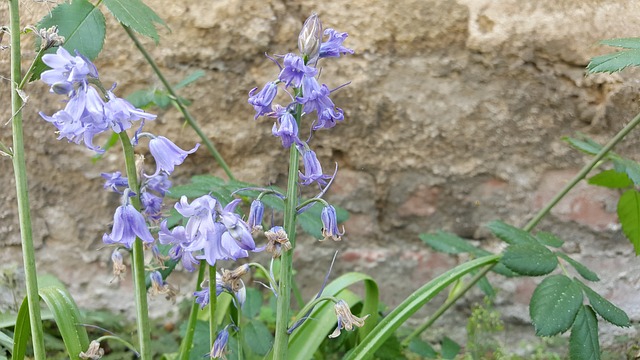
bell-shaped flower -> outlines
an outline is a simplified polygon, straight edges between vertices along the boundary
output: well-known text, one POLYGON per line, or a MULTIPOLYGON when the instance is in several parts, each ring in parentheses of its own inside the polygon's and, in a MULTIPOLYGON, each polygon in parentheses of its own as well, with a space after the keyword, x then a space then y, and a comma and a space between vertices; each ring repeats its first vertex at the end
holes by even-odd
POLYGON ((136 108, 126 100, 115 96, 110 90, 107 94, 109 101, 104 104, 104 116, 109 126, 114 132, 119 133, 132 127, 132 122, 142 119, 149 120, 154 120, 157 116, 136 108))
POLYGON ((250 229, 252 234, 258 233, 263 229, 262 225, 264 210, 264 203, 260 200, 257 199, 252 201, 251 205, 248 219, 247 224, 250 229))
POLYGON ((317 69, 310 66, 305 65, 304 60, 300 57, 291 53, 289 53, 284 56, 283 62, 284 66, 278 77, 279 80, 285 83, 285 87, 292 85, 297 88, 301 85, 304 76, 311 77, 315 76, 317 73, 317 69))
POLYGON ((341 332, 341 329, 346 329, 344 330, 350 331, 354 329, 354 327, 364 327, 365 321, 369 316, 368 314, 361 318, 353 315, 348 304, 344 300, 340 300, 335 304, 334 308, 337 318, 337 326, 334 332, 327 337, 331 338, 335 338, 339 336, 341 332))
POLYGON ((172 185, 171 181, 168 178, 168 173, 161 172, 156 175, 148 176, 144 183, 144 187, 151 190, 156 192, 162 196, 164 196, 168 192, 172 185))
POLYGON ((119 188, 124 188, 128 187, 128 181, 127 177, 122 177, 121 171, 117 171, 113 173, 101 173, 101 176, 106 180, 103 189, 110 189, 118 193, 123 193, 119 188))
POLYGON ((166 220, 160 223, 160 230, 158 234, 158 239, 161 245, 173 245, 167 254, 174 260, 180 259, 183 266, 187 271, 191 272, 195 270, 195 266, 199 263, 193 256, 192 252, 184 250, 189 243, 189 240, 186 235, 185 228, 182 226, 176 226, 170 230, 167 227, 167 223, 166 220))
MULTIPOLYGON (((214 223, 215 207, 217 203, 217 200, 209 195, 204 195, 195 199, 189 204, 186 196, 182 196, 179 202, 175 204, 175 208, 180 214, 188 219, 187 223, 185 227, 186 235, 192 242, 200 242, 205 241, 209 233, 213 233, 215 229, 214 223)), ((202 249, 203 245, 198 248, 202 249)))
MULTIPOLYGON (((143 215, 130 204, 125 200, 126 203, 116 209, 114 217, 112 232, 109 234, 103 234, 103 242, 107 244, 111 244, 118 243, 130 249, 138 236, 144 243, 152 243, 154 239, 149 230, 143 215)), ((125 192, 125 197, 127 196, 127 192, 125 192)))
POLYGON ((332 177, 323 174, 321 165, 317 158, 315 152, 309 149, 304 149, 302 152, 304 171, 304 175, 301 171, 299 175, 302 181, 301 184, 307 186, 316 181, 320 186, 326 185, 326 180, 332 177))
POLYGON ((315 77, 307 77, 305 76, 302 82, 303 96, 301 97, 295 97, 297 102, 304 105, 304 112, 309 113, 316 111, 318 115, 318 121, 313 127, 314 131, 322 128, 330 128, 335 126, 336 121, 344 120, 342 109, 336 109, 334 103, 329 97, 331 92, 325 84, 320 85, 317 81, 315 77))
POLYGON ((249 227, 246 222, 243 221, 239 215, 234 212, 236 207, 242 200, 236 199, 229 203, 220 213, 220 219, 228 231, 223 235, 223 241, 225 241, 225 235, 228 233, 235 241, 236 240, 239 247, 245 250, 254 250, 256 247, 249 227))
POLYGON ((309 18, 307 18, 298 37, 298 48, 301 54, 306 57, 309 63, 315 63, 319 54, 323 35, 322 28, 322 24, 317 14, 313 13, 309 18))
POLYGON ((278 122, 273 124, 272 133, 273 135, 281 138, 283 147, 288 149, 293 143, 300 144, 301 142, 298 137, 298 125, 293 115, 288 111, 284 108, 276 105, 275 115, 278 117, 278 122))
POLYGON ((76 51, 76 56, 72 56, 67 50, 59 46, 55 54, 43 54, 42 61, 52 69, 44 71, 41 75, 41 80, 50 85, 58 83, 67 83, 86 82, 87 76, 98 78, 98 73, 94 64, 87 58, 76 51))
POLYGON ((226 358, 227 349, 226 349, 229 337, 229 333, 227 329, 228 326, 225 326, 217 335, 210 353, 209 357, 213 359, 222 359, 226 358))
POLYGON ((276 82, 268 82, 262 90, 256 94, 257 88, 252 89, 249 93, 249 97, 248 102, 253 106, 256 113, 253 119, 256 119, 260 116, 267 114, 273 111, 272 108, 272 103, 276 96, 278 88, 276 82))
POLYGON ((345 32, 339 33, 333 29, 326 29, 324 32, 325 37, 327 34, 330 38, 325 42, 320 45, 319 58, 338 57, 342 54, 352 54, 355 52, 353 50, 345 47, 342 44, 349 35, 345 32))
POLYGON ((335 241, 340 241, 342 236, 345 233, 344 230, 341 233, 337 225, 337 218, 335 208, 331 205, 329 205, 324 207, 321 213, 321 219, 323 226, 322 233, 324 240, 331 239, 335 241))
POLYGON ((143 213, 150 219, 155 221, 161 219, 161 214, 163 199, 158 196, 146 191, 143 191, 140 196, 140 200, 142 205, 143 213))
POLYGON ((169 174, 174 171, 174 167, 182 164, 187 156, 195 152, 199 147, 198 143, 193 149, 186 151, 181 149, 168 139, 162 136, 158 136, 149 141, 149 149, 156 162, 156 172, 151 176, 156 176, 162 171, 169 173, 169 174))

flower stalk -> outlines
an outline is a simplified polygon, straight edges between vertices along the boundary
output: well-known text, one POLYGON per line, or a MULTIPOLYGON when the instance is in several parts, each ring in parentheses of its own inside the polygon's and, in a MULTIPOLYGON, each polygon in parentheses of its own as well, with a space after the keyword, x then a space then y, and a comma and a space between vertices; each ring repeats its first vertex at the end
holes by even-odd
MULTIPOLYGON (((191 351, 193 345, 193 341, 198 314, 199 305, 194 301, 192 303, 188 320, 187 327, 185 332, 185 336, 182 341, 181 345, 180 352, 178 359, 183 360, 189 360, 191 351)), ((199 267, 196 285, 196 291, 201 291, 201 283, 203 282, 206 269, 208 268, 205 262, 201 261, 199 267)))
POLYGON ((16 187, 17 200, 26 288, 34 356, 36 360, 45 359, 46 357, 40 309, 36 266, 28 192, 24 143, 22 113, 23 101, 20 95, 18 85, 21 80, 21 57, 19 0, 10 0, 9 4, 11 39, 11 99, 12 123, 13 151, 12 157, 16 187))
MULTIPOLYGON (((142 360, 151 359, 150 326, 148 314, 148 308, 147 293, 145 281, 144 249, 142 241, 137 237, 133 244, 132 263, 132 271, 135 289, 136 311, 136 320, 138 333, 140 352, 142 360)), ((140 191, 140 187, 138 181, 133 148, 129 138, 125 131, 119 133, 125 159, 126 170, 128 181, 128 186, 136 195, 131 198, 131 204, 139 211, 141 206, 139 197, 140 191)))
MULTIPOLYGON (((208 285, 209 287, 209 321, 210 343, 210 347, 208 348, 213 348, 216 338, 217 334, 216 313, 217 296, 216 283, 216 265, 206 265, 208 269, 209 281, 208 285)), ((205 266, 203 263, 199 266, 205 266)))

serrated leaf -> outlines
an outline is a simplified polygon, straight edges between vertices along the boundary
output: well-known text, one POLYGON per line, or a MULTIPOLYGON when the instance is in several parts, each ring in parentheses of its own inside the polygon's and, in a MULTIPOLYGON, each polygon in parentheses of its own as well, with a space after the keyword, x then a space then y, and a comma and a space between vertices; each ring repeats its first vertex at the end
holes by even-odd
POLYGON ((499 220, 495 220, 486 225, 492 232, 496 236, 507 243, 512 245, 517 244, 527 243, 534 244, 539 244, 535 237, 528 232, 505 223, 499 220))
POLYGON ((600 360, 600 351, 598 333, 598 323, 593 309, 587 305, 580 306, 580 307, 573 324, 569 342, 569 351, 570 359, 575 360, 600 360))
POLYGON ((557 237, 553 234, 548 232, 542 231, 538 231, 535 236, 541 244, 552 247, 559 248, 564 244, 564 241, 557 237))
POLYGON ((247 340, 245 343, 252 353, 261 356, 266 355, 271 349, 273 342, 273 337, 269 329, 261 322, 256 320, 252 320, 242 328, 243 335, 247 340))
POLYGON ((569 137, 563 137, 562 139, 576 149, 590 155, 595 155, 601 151, 602 146, 589 138, 585 137, 581 139, 569 137))
POLYGON ((118 21, 138 33, 154 40, 157 46, 159 40, 159 36, 155 27, 155 23, 166 26, 166 24, 154 11, 140 0, 104 0, 103 2, 118 21))
POLYGON ((556 268, 558 263, 556 255, 544 246, 537 244, 522 243, 509 246, 506 250, 501 260, 504 265, 511 270, 522 275, 531 276, 538 276, 545 275, 551 272, 556 268))
POLYGON ((623 231, 634 247, 636 255, 640 255, 640 193, 634 189, 632 189, 627 191, 620 197, 617 208, 618 216, 622 226, 623 231))
POLYGON ((614 53, 593 57, 587 66, 587 71, 590 73, 604 72, 611 73, 620 71, 630 66, 636 66, 640 65, 640 49, 627 49, 614 53))
MULTIPOLYGON (((423 234, 418 235, 423 242, 437 251, 449 254, 468 253, 476 253, 479 249, 472 245, 467 241, 452 233, 441 231, 435 233, 423 234)), ((481 255, 488 255, 486 253, 481 255)))
POLYGON ((536 335, 541 336, 552 336, 564 332, 570 328, 582 303, 583 299, 582 290, 577 284, 567 277, 563 275, 553 275, 548 277, 540 283, 533 293, 529 307, 531 319, 536 331, 536 335))
POLYGON ((640 38, 618 38, 616 39, 608 39, 600 41, 601 44, 616 47, 618 47, 630 49, 640 49, 640 38))
POLYGON ((640 186, 640 164, 632 160, 628 159, 624 159, 620 162, 624 165, 625 174, 626 173, 636 186, 640 186))
POLYGON ((622 173, 612 169, 603 171, 596 175, 588 179, 588 183, 592 185, 600 186, 610 188, 626 188, 632 186, 633 182, 626 173, 622 173))
POLYGON ((607 321, 619 327, 627 327, 631 325, 629 317, 624 311, 613 304, 586 285, 578 280, 575 280, 583 289, 588 299, 590 304, 601 317, 607 321))
MULTIPOLYGON (((70 3, 63 3, 57 6, 35 26, 39 29, 48 28, 57 24, 59 35, 64 36, 65 40, 63 47, 73 55, 75 50, 92 60, 96 58, 102 49, 104 42, 106 31, 105 19, 102 13, 92 4, 85 0, 74 0, 70 3)), ((33 74, 30 81, 38 80, 42 72, 48 68, 40 59, 35 66, 33 74)), ((45 53, 54 53, 57 49, 51 48, 45 53)))
POLYGON ((577 261, 571 258, 567 255, 561 252, 557 252, 556 255, 557 255, 569 263, 584 279, 595 282, 600 280, 598 276, 584 265, 577 261))

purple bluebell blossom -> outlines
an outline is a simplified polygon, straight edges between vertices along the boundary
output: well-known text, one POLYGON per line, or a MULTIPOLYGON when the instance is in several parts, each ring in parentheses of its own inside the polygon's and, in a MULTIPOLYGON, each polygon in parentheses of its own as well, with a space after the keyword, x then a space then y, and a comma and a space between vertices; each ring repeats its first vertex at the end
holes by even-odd
POLYGON ((272 108, 272 103, 276 96, 278 88, 276 82, 270 82, 265 85, 265 87, 256 94, 257 88, 252 89, 249 93, 249 97, 248 102, 253 106, 256 113, 253 119, 256 119, 260 116, 265 115, 273 111, 272 108))
POLYGON ((140 200, 143 208, 143 213, 150 219, 154 221, 158 221, 161 217, 161 213, 163 200, 162 198, 147 191, 143 191, 140 196, 140 200))
POLYGON ((349 35, 345 32, 339 33, 333 29, 327 29, 323 32, 325 36, 329 35, 329 39, 321 44, 319 54, 319 58, 338 57, 342 54, 352 54, 355 52, 353 50, 345 47, 342 44, 349 35))
POLYGON ((326 180, 332 178, 328 175, 323 174, 321 165, 317 158, 315 152, 309 149, 299 150, 302 152, 304 171, 304 175, 302 172, 298 172, 302 181, 301 184, 307 186, 316 181, 320 186, 326 185, 326 180))
POLYGON ((277 123, 274 123, 272 130, 273 135, 281 138, 283 147, 288 149, 293 143, 302 144, 298 137, 298 125, 294 117, 286 108, 282 107, 276 105, 275 115, 278 119, 277 123), (277 126, 279 122, 279 127, 277 126))
POLYGON ((148 189, 156 192, 163 196, 168 192, 172 185, 171 181, 168 178, 168 174, 161 171, 158 175, 147 176, 147 180, 145 182, 144 186, 148 189))
POLYGON ((110 189, 115 192, 122 193, 122 191, 118 188, 124 188, 128 187, 128 180, 126 177, 122 177, 121 171, 117 171, 113 173, 101 173, 101 176, 106 180, 103 189, 110 189))
POLYGON ((309 113, 316 111, 318 115, 318 120, 312 129, 317 130, 321 128, 331 128, 335 126, 336 122, 344 119, 343 113, 341 109, 336 109, 333 101, 329 98, 330 92, 326 84, 319 85, 315 77, 304 77, 302 84, 303 93, 303 97, 296 97, 296 101, 304 105, 304 112, 309 113))
POLYGON ((185 228, 187 237, 192 241, 204 241, 209 233, 213 233, 215 229, 214 223, 215 207, 217 203, 216 199, 208 195, 205 195, 193 200, 190 205, 186 196, 182 196, 179 202, 175 204, 175 209, 183 216, 189 219, 185 228))
POLYGON ((254 250, 256 246, 249 227, 246 222, 243 221, 239 215, 234 212, 236 207, 243 200, 237 199, 230 202, 220 213, 220 219, 226 228, 229 235, 235 240, 236 240, 239 247, 245 250, 254 250))
POLYGON ((104 117, 108 125, 114 132, 119 133, 132 127, 132 122, 142 119, 149 120, 154 120, 157 116, 136 108, 126 100, 115 96, 112 91, 107 91, 107 96, 109 100, 104 106, 104 117))
POLYGON ((248 219, 247 224, 251 230, 252 235, 263 230, 262 224, 264 211, 264 203, 260 200, 257 199, 252 201, 251 205, 248 219))
POLYGON ((169 174, 174 171, 174 167, 183 163, 185 159, 188 155, 193 153, 198 149, 200 144, 197 144, 193 149, 186 151, 181 149, 167 138, 162 136, 158 136, 149 141, 149 149, 156 162, 156 172, 151 176, 156 176, 162 171, 169 173, 169 174))
POLYGON ((304 76, 311 77, 315 76, 317 73, 317 69, 306 65, 301 57, 291 53, 287 53, 284 57, 283 63, 284 67, 278 77, 279 80, 285 83, 285 87, 292 85, 297 88, 300 87, 302 80, 304 76))
POLYGON ((337 221, 337 217, 335 209, 332 205, 329 205, 324 207, 321 213, 321 219, 323 226, 322 233, 324 240, 331 239, 335 241, 340 241, 343 234, 344 236, 344 229, 341 233, 338 228, 337 221))
POLYGON ((52 69, 45 71, 41 74, 41 80, 52 86, 52 92, 54 92, 62 90, 64 94, 69 94, 72 88, 73 83, 86 83, 86 77, 98 78, 98 73, 94 64, 87 58, 76 51, 76 56, 72 56, 65 48, 59 47, 55 54, 44 54, 41 60, 52 69))
POLYGON ((177 226, 170 230, 167 227, 167 223, 166 220, 160 223, 160 230, 158 234, 158 239, 160 244, 167 245, 173 245, 173 246, 168 253, 172 260, 176 260, 180 259, 183 266, 187 271, 191 272, 195 270, 195 266, 199 263, 194 257, 192 253, 183 249, 189 244, 189 240, 186 235, 185 228, 182 226, 177 226))
POLYGON ((128 248, 131 248, 137 236, 145 243, 152 243, 154 240, 148 228, 143 215, 136 210, 134 206, 128 203, 128 200, 125 200, 126 203, 116 209, 114 216, 113 227, 111 234, 103 234, 103 243, 110 244, 118 243, 128 248))
POLYGON ((214 342, 213 347, 210 352, 209 357, 213 359, 221 359, 225 358, 227 351, 226 347, 228 342, 229 337, 229 333, 227 329, 228 326, 225 326, 218 334, 214 342))

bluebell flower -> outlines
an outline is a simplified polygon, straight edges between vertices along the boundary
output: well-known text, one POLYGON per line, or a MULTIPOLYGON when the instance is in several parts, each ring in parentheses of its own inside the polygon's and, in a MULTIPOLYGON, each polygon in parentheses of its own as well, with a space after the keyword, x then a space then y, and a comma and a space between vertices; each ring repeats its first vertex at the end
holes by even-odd
POLYGON ((293 115, 284 107, 276 106, 275 114, 278 118, 278 122, 273 124, 272 133, 273 135, 281 138, 283 147, 288 149, 293 143, 300 144, 301 142, 298 137, 298 125, 293 115), (279 122, 279 127, 277 126, 279 122))
POLYGON ((289 240, 286 232, 282 226, 274 226, 269 230, 264 232, 267 239, 266 251, 271 254, 272 254, 272 258, 279 258, 283 252, 289 251, 293 247, 289 240))
POLYGON ((108 102, 104 103, 104 118, 107 122, 109 127, 116 133, 119 133, 132 127, 132 122, 142 119, 149 120, 153 120, 158 116, 136 108, 126 100, 115 96, 111 91, 107 91, 108 102))
POLYGON ((303 97, 296 97, 296 101, 304 105, 304 112, 309 113, 316 111, 318 115, 318 120, 312 129, 317 130, 321 128, 330 128, 334 127, 337 121, 344 119, 343 112, 340 108, 336 109, 333 101, 329 98, 330 92, 326 84, 319 85, 315 77, 304 77, 302 84, 303 93, 303 97))
POLYGON ((342 44, 349 35, 345 32, 339 33, 333 29, 327 29, 324 31, 324 35, 328 35, 329 39, 321 44, 319 54, 319 58, 338 57, 342 54, 352 54, 355 52, 353 50, 345 47, 342 44))
POLYGON ((272 108, 272 103, 276 96, 278 88, 276 82, 268 82, 265 86, 261 91, 256 94, 257 88, 252 89, 249 93, 249 97, 248 102, 253 106, 256 113, 253 119, 256 119, 260 116, 265 115, 273 111, 272 108))
POLYGON ((304 60, 300 57, 291 53, 285 55, 283 62, 284 67, 278 77, 279 80, 285 83, 285 87, 292 85, 297 88, 301 85, 304 76, 311 77, 315 76, 317 73, 317 69, 310 66, 305 65, 304 60))
MULTIPOLYGON (((236 199, 227 204, 224 209, 220 213, 220 217, 221 221, 227 229, 227 233, 235 240, 236 240, 239 247, 245 250, 254 250, 256 247, 248 224, 242 220, 240 216, 234 212, 236 207, 243 200, 239 199, 236 199)), ((226 232, 223 236, 223 242, 225 236, 226 232)))
POLYGON ((156 192, 163 196, 168 192, 172 185, 171 181, 168 178, 168 174, 161 171, 158 175, 147 176, 144 185, 146 188, 156 192))
POLYGON ((207 235, 214 232, 215 228, 214 222, 215 208, 217 201, 216 199, 208 195, 204 195, 195 199, 189 204, 186 196, 182 196, 179 202, 175 204, 175 208, 180 214, 188 219, 187 224, 185 227, 187 238, 194 242, 206 240, 207 235))
POLYGON ((128 181, 127 177, 122 177, 121 171, 117 171, 113 173, 101 173, 101 176, 106 180, 103 189, 110 189, 115 192, 122 193, 122 191, 118 188, 124 188, 128 187, 128 181))
MULTIPOLYGON (((124 204, 116 209, 114 216, 113 226, 111 234, 103 234, 103 242, 107 244, 111 244, 118 243, 130 249, 133 244, 137 236, 139 238, 145 243, 152 243, 154 240, 148 228, 143 215, 132 205, 128 203, 127 199, 124 204)), ((124 197, 128 197, 126 193, 124 197)))
POLYGON ((55 89, 65 89, 65 91, 73 88, 68 85, 79 82, 86 83, 86 77, 98 78, 98 73, 94 64, 87 58, 76 51, 76 56, 72 56, 65 48, 59 47, 55 54, 43 54, 42 61, 52 69, 44 71, 41 75, 41 80, 52 86, 52 91, 54 91, 54 84, 63 83, 67 85, 58 85, 55 89))
POLYGON ((180 259, 183 266, 187 271, 191 272, 195 270, 195 266, 199 263, 190 251, 186 251, 185 248, 190 242, 186 235, 185 228, 182 226, 175 226, 171 231, 167 227, 167 222, 165 219, 160 225, 160 230, 158 234, 158 239, 161 245, 173 245, 168 253, 172 260, 176 260, 180 259))
POLYGON ((341 233, 338 228, 337 221, 337 217, 335 209, 332 205, 329 205, 324 207, 321 213, 321 220, 323 225, 322 233, 324 240, 331 239, 335 241, 341 241, 341 236, 345 234, 344 229, 341 233))
POLYGON ((175 301, 178 291, 175 287, 163 280, 162 274, 158 271, 154 271, 150 273, 151 286, 149 290, 150 295, 154 296, 159 295, 165 295, 166 300, 171 300, 175 305, 175 301))
POLYGON ((322 168, 320 163, 317 158, 315 152, 309 149, 305 149, 301 150, 303 159, 304 173, 300 172, 299 171, 299 175, 302 181, 301 184, 307 186, 316 181, 320 186, 326 185, 326 180, 332 177, 323 174, 322 168))
POLYGON ((337 318, 337 326, 334 332, 327 337, 331 338, 335 338, 339 336, 343 328, 348 331, 354 330, 354 327, 364 327, 365 321, 369 316, 369 314, 361 318, 353 315, 348 304, 344 300, 340 300, 335 304, 334 308, 337 318))
POLYGON ((112 270, 113 268, 113 273, 114 277, 111 281, 115 280, 117 278, 121 280, 124 279, 124 275, 126 272, 126 266, 124 265, 123 258, 119 250, 119 249, 116 248, 112 253, 111 258, 113 265, 112 270))
POLYGON ((158 196, 146 191, 142 191, 140 196, 140 200, 143 208, 143 213, 150 219, 156 221, 161 218, 161 214, 163 199, 158 196))
POLYGON ((248 219, 247 224, 251 230, 252 235, 263 230, 262 224, 264 211, 264 203, 260 200, 257 199, 252 201, 251 205, 248 219))
POLYGON ((208 286, 206 287, 203 286, 201 290, 199 291, 195 291, 193 294, 195 298, 195 302, 200 305, 200 309, 202 309, 209 304, 210 300, 210 292, 208 286))
POLYGON ((162 171, 169 173, 174 172, 174 167, 182 164, 187 156, 193 153, 198 149, 200 144, 197 144, 193 149, 186 151, 181 149, 168 139, 162 136, 158 136, 149 141, 149 149, 156 162, 156 171, 152 176, 158 175, 162 171))
POLYGON ((314 13, 306 19, 300 32, 298 38, 298 48, 301 54, 306 57, 308 63, 315 63, 319 55, 323 35, 322 24, 317 14, 314 13))
POLYGON ((228 342, 229 337, 229 333, 227 329, 228 326, 225 326, 218 334, 215 340, 212 348, 210 354, 209 353, 210 358, 217 359, 225 358, 227 351, 226 347, 228 342))

